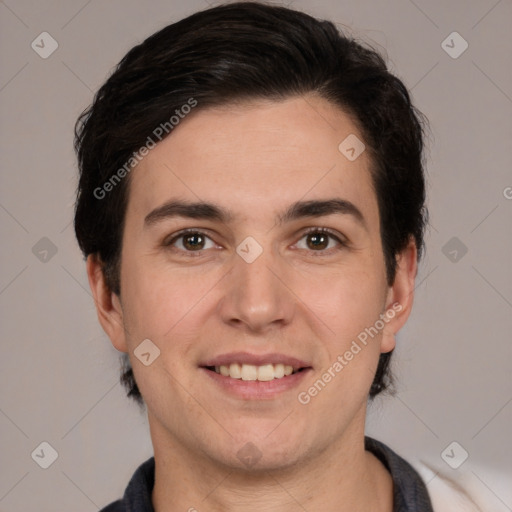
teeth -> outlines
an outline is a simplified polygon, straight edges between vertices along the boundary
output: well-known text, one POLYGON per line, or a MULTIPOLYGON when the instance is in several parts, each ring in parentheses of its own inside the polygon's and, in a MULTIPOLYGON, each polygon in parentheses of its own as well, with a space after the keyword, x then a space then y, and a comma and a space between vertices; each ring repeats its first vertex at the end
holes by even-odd
POLYGON ((233 378, 240 379, 242 376, 241 371, 241 367, 239 364, 235 363, 234 363, 230 365, 229 370, 229 376, 233 378))
POLYGON ((251 365, 243 364, 241 368, 241 376, 242 380, 249 381, 253 381, 258 379, 258 367, 251 365))
POLYGON ((257 370, 257 379, 260 381, 268 381, 273 380, 275 376, 274 365, 270 364, 266 364, 268 365, 259 366, 257 370))
POLYGON ((275 365, 274 366, 274 378, 279 378, 277 379, 284 377, 285 373, 284 366, 283 364, 277 364, 275 365))
POLYGON ((277 364, 267 364, 259 366, 233 363, 228 366, 215 366, 215 372, 227 377, 229 377, 246 381, 270 381, 274 379, 279 379, 294 373, 293 367, 289 365, 277 364))

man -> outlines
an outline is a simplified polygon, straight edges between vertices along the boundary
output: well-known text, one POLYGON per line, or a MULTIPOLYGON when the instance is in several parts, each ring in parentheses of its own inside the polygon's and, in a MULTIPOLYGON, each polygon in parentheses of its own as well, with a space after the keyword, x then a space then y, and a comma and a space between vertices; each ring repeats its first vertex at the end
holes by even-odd
POLYGON ((422 121, 402 83, 388 72, 381 56, 339 33, 334 25, 286 8, 249 2, 220 6, 200 12, 167 27, 131 50, 98 92, 93 103, 78 121, 75 142, 81 172, 74 223, 77 238, 87 260, 87 270, 100 321, 114 346, 130 358, 121 378, 131 396, 146 407, 155 455, 136 471, 123 497, 104 511, 356 511, 432 511, 427 489, 413 468, 386 446, 364 435, 367 400, 390 386, 389 362, 397 333, 409 317, 426 219, 422 150, 422 121))

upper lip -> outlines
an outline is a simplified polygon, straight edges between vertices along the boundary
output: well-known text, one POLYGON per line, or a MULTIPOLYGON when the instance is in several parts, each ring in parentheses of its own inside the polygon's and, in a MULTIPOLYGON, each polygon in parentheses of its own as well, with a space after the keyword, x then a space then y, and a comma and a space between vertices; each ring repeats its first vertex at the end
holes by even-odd
POLYGON ((267 364, 280 364, 292 366, 294 369, 309 368, 311 365, 297 358, 278 353, 256 354, 252 354, 245 352, 234 352, 230 353, 222 354, 202 362, 199 366, 203 367, 216 366, 228 366, 233 363, 261 366, 267 364))

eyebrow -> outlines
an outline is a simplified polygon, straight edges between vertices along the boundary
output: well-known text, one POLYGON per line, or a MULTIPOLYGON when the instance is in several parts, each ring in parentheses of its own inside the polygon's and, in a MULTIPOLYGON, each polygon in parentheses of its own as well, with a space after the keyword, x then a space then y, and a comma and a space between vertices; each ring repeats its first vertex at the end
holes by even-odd
POLYGON ((278 215, 277 219, 279 224, 307 217, 318 217, 336 214, 350 215, 359 223, 366 228, 365 218, 359 209, 351 202, 345 199, 333 198, 335 199, 321 200, 299 201, 293 204, 282 214, 278 215))
POLYGON ((171 200, 151 211, 145 218, 144 222, 145 226, 149 226, 168 218, 179 217, 185 217, 195 219, 215 220, 225 223, 231 221, 233 216, 225 209, 212 203, 202 202, 190 202, 178 200, 171 200))
MULTIPOLYGON (((163 220, 176 217, 217 221, 228 223, 233 220, 234 216, 231 212, 216 204, 205 202, 191 202, 180 200, 171 200, 151 211, 145 218, 144 224, 147 228, 163 220)), ((336 214, 350 215, 367 230, 365 218, 359 209, 350 201, 338 198, 333 199, 301 201, 295 202, 285 211, 277 216, 277 223, 281 224, 302 218, 326 216, 336 214)))

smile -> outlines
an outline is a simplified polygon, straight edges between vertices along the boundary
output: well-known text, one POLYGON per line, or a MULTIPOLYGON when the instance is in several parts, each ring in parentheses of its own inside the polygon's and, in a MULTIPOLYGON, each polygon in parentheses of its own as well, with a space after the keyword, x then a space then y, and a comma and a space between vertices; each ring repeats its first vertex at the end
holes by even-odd
POLYGON ((211 358, 201 361, 198 366, 203 373, 216 388, 233 397, 244 400, 271 400, 286 392, 299 387, 300 383, 313 371, 312 363, 287 354, 273 353, 256 354, 241 351, 221 354, 211 358))

